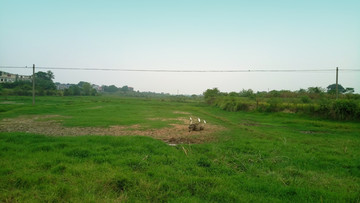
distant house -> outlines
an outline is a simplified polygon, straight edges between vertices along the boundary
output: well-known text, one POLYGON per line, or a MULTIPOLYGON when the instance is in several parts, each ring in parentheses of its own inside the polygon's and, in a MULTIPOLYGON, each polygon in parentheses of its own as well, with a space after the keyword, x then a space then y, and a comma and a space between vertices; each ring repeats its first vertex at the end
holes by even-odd
POLYGON ((0 83, 12 83, 16 81, 31 81, 32 79, 32 77, 30 76, 21 75, 9 73, 1 71, 0 72, 0 83))
POLYGON ((98 91, 98 92, 102 92, 103 90, 102 86, 96 85, 97 84, 92 84, 92 88, 98 91))
POLYGON ((74 84, 64 84, 57 82, 56 81, 55 85, 58 91, 59 90, 63 90, 67 89, 74 84))

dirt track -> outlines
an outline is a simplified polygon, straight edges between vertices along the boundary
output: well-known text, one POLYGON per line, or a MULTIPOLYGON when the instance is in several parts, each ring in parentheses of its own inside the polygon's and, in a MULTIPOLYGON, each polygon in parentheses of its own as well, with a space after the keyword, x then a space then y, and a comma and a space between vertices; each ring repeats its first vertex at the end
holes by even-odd
MULTIPOLYGON (((58 119, 63 117, 56 115, 48 115, 44 116, 24 116, 16 118, 11 118, 0 120, 0 132, 23 132, 47 135, 52 136, 70 136, 93 135, 108 135, 115 136, 134 135, 147 136, 162 140, 168 143, 176 144, 181 143, 199 143, 208 142, 214 140, 214 132, 224 129, 222 127, 214 125, 207 124, 204 131, 198 131, 188 132, 188 122, 185 118, 175 119, 175 120, 183 122, 183 124, 171 124, 171 127, 156 129, 152 129, 142 130, 140 124, 129 126, 111 126, 107 128, 95 127, 68 127, 62 126, 58 119), (55 121, 54 118, 58 118, 55 121)), ((151 119, 154 120, 159 120, 160 122, 165 119, 151 119)))

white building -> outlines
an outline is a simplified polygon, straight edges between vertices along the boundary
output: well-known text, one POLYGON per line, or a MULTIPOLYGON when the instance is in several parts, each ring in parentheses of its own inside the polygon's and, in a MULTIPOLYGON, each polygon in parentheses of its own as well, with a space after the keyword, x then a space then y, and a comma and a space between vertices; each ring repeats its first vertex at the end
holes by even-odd
POLYGON ((30 76, 21 75, 9 73, 1 71, 0 72, 0 83, 12 83, 16 81, 31 81, 32 79, 32 77, 30 76))

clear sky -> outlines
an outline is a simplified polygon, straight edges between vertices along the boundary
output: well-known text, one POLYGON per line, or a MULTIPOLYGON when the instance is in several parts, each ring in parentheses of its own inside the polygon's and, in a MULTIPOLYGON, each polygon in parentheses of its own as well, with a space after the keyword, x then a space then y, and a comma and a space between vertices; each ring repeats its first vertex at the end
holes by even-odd
MULTIPOLYGON (((199 94, 209 88, 217 87, 222 91, 238 91, 251 88, 256 91, 278 90, 285 89, 296 90, 313 86, 325 87, 335 82, 335 68, 346 69, 360 69, 360 0, 234 0, 106 0, 42 0, 0 0, 0 66, 26 66, 55 67, 137 69, 197 70, 260 69, 326 69, 333 68, 334 72, 258 73, 168 73, 53 70, 56 81, 64 83, 76 83, 86 81, 101 85, 114 84, 118 86, 129 85, 137 90, 187 94, 199 94)), ((354 87, 356 92, 360 92, 360 71, 344 72, 340 71, 339 83, 346 87, 354 87)), ((0 69, 4 71, 23 74, 32 74, 30 69, 0 69)))

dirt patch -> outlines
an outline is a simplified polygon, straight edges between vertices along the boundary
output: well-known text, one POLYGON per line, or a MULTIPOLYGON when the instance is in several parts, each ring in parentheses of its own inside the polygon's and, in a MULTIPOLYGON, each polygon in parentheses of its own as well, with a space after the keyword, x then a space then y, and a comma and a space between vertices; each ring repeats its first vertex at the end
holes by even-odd
POLYGON ((300 133, 305 134, 316 134, 321 132, 309 131, 300 131, 300 133))
MULTIPOLYGON (((149 129, 143 130, 140 124, 128 126, 111 126, 107 128, 97 127, 68 127, 62 126, 60 122, 64 117, 56 115, 47 115, 45 116, 24 116, 16 118, 8 118, 0 121, 0 132, 23 132, 53 136, 70 136, 93 135, 108 135, 115 136, 134 135, 147 136, 162 140, 168 143, 176 144, 183 143, 201 143, 215 140, 214 133, 225 129, 220 126, 210 124, 206 124, 204 131, 198 131, 188 132, 188 120, 184 118, 171 119, 177 122, 176 124, 169 124, 172 126, 158 129, 149 129), (182 124, 178 124, 178 120, 182 124)), ((164 120, 160 118, 159 121, 164 120)))
POLYGON ((191 114, 187 112, 177 111, 172 112, 175 114, 189 115, 191 114))
POLYGON ((265 125, 254 121, 248 120, 242 120, 244 121, 240 123, 240 125, 249 126, 267 126, 265 125))
POLYGON ((148 120, 159 121, 176 121, 187 122, 185 121, 189 122, 190 121, 183 118, 148 118, 148 120))
POLYGON ((246 123, 242 123, 242 125, 247 126, 261 126, 261 125, 257 123, 247 122, 246 123))
POLYGON ((0 104, 23 104, 25 103, 20 103, 13 101, 2 101, 4 102, 0 102, 0 104))

